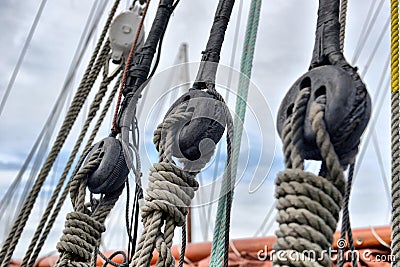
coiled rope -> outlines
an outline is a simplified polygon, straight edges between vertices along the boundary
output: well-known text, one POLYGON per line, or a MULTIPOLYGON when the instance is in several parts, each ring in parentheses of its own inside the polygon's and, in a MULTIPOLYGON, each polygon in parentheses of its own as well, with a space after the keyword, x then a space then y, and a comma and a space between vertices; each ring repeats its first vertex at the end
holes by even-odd
POLYGON ((238 160, 243 129, 243 123, 245 118, 247 97, 252 68, 260 14, 261 8, 261 0, 252 0, 249 12, 245 40, 243 46, 241 62, 241 71, 242 75, 240 77, 235 111, 237 115, 234 122, 234 133, 232 157, 228 166, 230 172, 231 179, 226 179, 228 170, 225 169, 224 177, 219 200, 214 232, 210 264, 212 266, 222 266, 223 262, 220 259, 224 258, 224 266, 228 266, 229 238, 230 211, 231 209, 237 170, 238 160))
POLYGON ((318 102, 311 103, 310 110, 310 116, 313 130, 316 136, 316 142, 320 150, 323 162, 319 176, 303 170, 304 160, 299 152, 303 139, 303 126, 310 94, 310 88, 305 88, 299 92, 295 104, 293 114, 288 120, 282 132, 286 170, 278 174, 276 182, 276 191, 275 196, 278 200, 277 206, 278 212, 277 221, 280 227, 276 233, 277 242, 274 248, 277 252, 273 258, 273 264, 277 266, 331 266, 330 257, 325 253, 331 246, 342 204, 342 199, 345 192, 345 181, 342 167, 332 144, 324 122, 325 97, 318 98, 318 102), (303 251, 313 251, 316 255, 308 255, 308 259, 302 255, 303 251))
POLYGON ((174 232, 176 226, 185 227, 186 216, 194 194, 199 185, 195 178, 197 172, 189 172, 177 166, 172 159, 172 154, 173 134, 176 128, 181 126, 181 122, 186 122, 192 117, 193 112, 186 112, 187 104, 183 103, 176 111, 168 116, 157 128, 154 134, 153 141, 159 153, 159 162, 154 164, 150 171, 148 192, 145 198, 146 203, 142 210, 142 214, 144 229, 131 265, 136 267, 149 266, 154 248, 158 251, 159 255, 157 266, 175 266, 175 261, 170 250, 172 243, 174 232))
POLYGON ((399 131, 400 123, 399 96, 399 13, 399 0, 391 0, 391 94, 391 132, 392 138, 391 142, 392 150, 392 240, 391 247, 394 258, 393 266, 400 266, 400 191, 400 164, 399 160, 400 150, 400 135, 399 131))
MULTIPOLYGON (((212 150, 202 155, 199 160, 191 161, 184 158, 180 160, 184 167, 178 167, 172 158, 173 153, 172 150, 175 145, 176 139, 175 137, 178 130, 193 118, 194 111, 188 108, 188 101, 184 101, 175 106, 168 114, 160 124, 155 131, 153 141, 159 153, 159 162, 154 164, 150 171, 148 190, 145 199, 145 204, 142 209, 142 214, 144 229, 136 250, 131 266, 138 267, 150 266, 149 265, 155 248, 158 252, 159 256, 156 266, 175 266, 175 260, 171 253, 172 242, 175 228, 180 226, 184 229, 189 206, 199 185, 195 178, 198 173, 207 163, 210 159, 214 151, 212 150)), ((229 158, 231 155, 230 140, 233 136, 233 126, 229 111, 221 96, 214 90, 206 91, 214 96, 215 101, 223 107, 223 115, 227 119, 228 135, 228 148, 229 158)), ((183 266, 185 242, 185 238, 183 238, 182 248, 179 266, 183 266)))
POLYGON ((70 194, 72 203, 75 211, 67 214, 64 231, 57 246, 60 256, 55 266, 93 266, 93 262, 96 262, 97 258, 93 253, 95 249, 100 243, 101 235, 105 230, 104 221, 115 204, 123 190, 123 186, 110 195, 103 195, 100 200, 94 199, 91 200, 91 209, 87 208, 85 202, 87 177, 97 169, 101 161, 101 150, 99 149, 92 154, 85 165, 73 178, 70 185, 70 194))

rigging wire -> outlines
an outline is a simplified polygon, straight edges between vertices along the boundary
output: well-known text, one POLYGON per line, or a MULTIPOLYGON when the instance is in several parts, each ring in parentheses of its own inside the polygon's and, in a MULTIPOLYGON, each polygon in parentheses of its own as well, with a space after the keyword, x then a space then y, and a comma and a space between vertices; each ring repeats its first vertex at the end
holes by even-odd
MULTIPOLYGON (((389 67, 390 61, 390 55, 388 55, 387 60, 385 64, 378 84, 377 89, 377 90, 374 95, 374 99, 378 99, 376 106, 377 107, 372 117, 370 124, 370 128, 373 129, 375 126, 378 120, 381 111, 383 106, 384 106, 383 103, 387 95, 387 90, 384 90, 389 87, 390 78, 387 75, 387 68, 389 67)), ((359 154, 358 166, 355 171, 355 178, 357 177, 357 174, 360 168, 360 166, 365 156, 366 150, 368 147, 367 145, 372 137, 373 131, 371 130, 367 132, 363 142, 364 144, 361 148, 361 150, 359 154)))
POLYGON ((364 68, 361 75, 363 77, 366 75, 373 60, 382 42, 385 38, 384 37, 387 32, 389 28, 390 22, 390 15, 389 15, 387 20, 383 27, 381 32, 374 47, 372 52, 368 58, 364 68))
POLYGON ((379 15, 382 9, 385 0, 381 0, 372 17, 367 15, 366 19, 364 23, 363 30, 360 32, 363 33, 364 31, 364 35, 360 35, 360 37, 355 50, 352 60, 353 64, 355 64, 358 60, 365 45, 368 39, 371 34, 373 26, 374 26, 379 15), (365 28, 365 33, 364 30, 364 26, 365 28))
POLYGON ((17 63, 14 69, 11 77, 7 86, 4 94, 0 103, 0 116, 1 116, 10 93, 12 89, 19 71, 31 42, 37 26, 41 18, 44 9, 47 2, 47 0, 42 0, 38 10, 31 27, 29 31, 28 35, 18 59, 17 63))

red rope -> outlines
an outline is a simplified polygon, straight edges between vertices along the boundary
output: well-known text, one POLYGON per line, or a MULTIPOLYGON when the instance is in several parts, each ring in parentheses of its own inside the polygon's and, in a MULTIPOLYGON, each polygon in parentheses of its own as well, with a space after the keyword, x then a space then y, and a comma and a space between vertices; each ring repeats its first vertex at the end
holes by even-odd
POLYGON ((147 0, 147 3, 137 30, 135 38, 130 50, 125 66, 121 83, 120 90, 118 96, 117 102, 112 124, 113 124, 113 130, 116 134, 117 133, 121 132, 117 125, 117 119, 119 111, 122 98, 123 90, 126 83, 127 73, 130 64, 137 45, 141 30, 142 30, 143 26, 144 20, 146 16, 151 0, 147 0))

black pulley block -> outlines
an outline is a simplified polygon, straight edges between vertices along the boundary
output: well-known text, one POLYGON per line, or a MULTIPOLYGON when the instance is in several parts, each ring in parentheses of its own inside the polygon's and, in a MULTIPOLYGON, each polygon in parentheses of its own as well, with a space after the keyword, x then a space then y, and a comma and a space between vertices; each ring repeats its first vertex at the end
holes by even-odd
POLYGON ((348 164, 348 162, 357 151, 361 136, 367 125, 371 114, 371 101, 364 85, 360 80, 355 80, 352 75, 340 68, 332 65, 328 65, 312 69, 296 81, 284 98, 279 109, 277 121, 277 128, 280 135, 281 135, 284 124, 291 115, 293 111, 295 100, 299 92, 304 88, 311 87, 311 95, 308 104, 307 111, 304 123, 304 134, 303 147, 299 148, 304 159, 321 160, 321 156, 315 140, 315 134, 311 127, 310 106, 311 102, 318 101, 318 98, 323 96, 326 98, 325 115, 324 120, 333 144, 342 164, 348 164))
POLYGON ((117 139, 113 137, 108 137, 95 144, 88 156, 88 160, 95 151, 100 151, 99 157, 102 159, 97 169, 88 177, 87 184, 90 192, 97 194, 109 194, 120 189, 125 182, 129 173, 129 169, 126 163, 123 153, 121 142, 117 139))
POLYGON ((215 96, 207 92, 199 90, 193 90, 193 89, 178 98, 167 113, 165 117, 166 119, 171 113, 175 113, 178 106, 187 101, 187 106, 186 111, 193 111, 192 117, 186 121, 179 123, 173 135, 175 139, 172 151, 173 156, 179 158, 184 158, 192 161, 200 159, 202 155, 212 153, 212 152, 224 133, 226 124, 226 119, 224 111, 224 103, 214 97, 215 96))

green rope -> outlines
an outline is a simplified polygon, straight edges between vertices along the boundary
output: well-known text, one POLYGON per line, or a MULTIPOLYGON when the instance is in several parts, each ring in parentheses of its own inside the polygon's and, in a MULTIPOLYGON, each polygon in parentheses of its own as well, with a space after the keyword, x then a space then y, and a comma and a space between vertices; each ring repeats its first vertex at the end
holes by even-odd
POLYGON ((249 12, 245 39, 243 47, 241 62, 241 75, 239 81, 238 95, 237 96, 235 111, 237 115, 234 121, 234 134, 232 160, 229 166, 231 169, 232 177, 230 186, 227 182, 226 176, 227 170, 225 169, 224 177, 219 200, 216 220, 213 239, 210 266, 222 266, 222 261, 225 250, 225 240, 224 238, 229 230, 226 226, 230 224, 226 220, 226 208, 231 208, 232 202, 232 197, 227 200, 226 196, 229 189, 233 197, 234 185, 235 184, 240 147, 246 110, 246 104, 248 96, 248 91, 252 68, 258 27, 261 8, 261 0, 252 0, 249 12))

